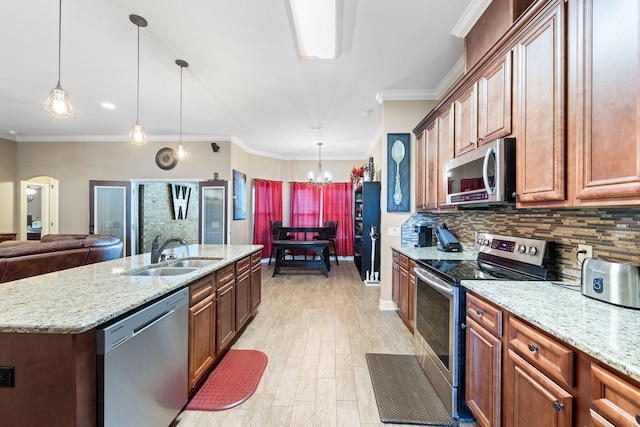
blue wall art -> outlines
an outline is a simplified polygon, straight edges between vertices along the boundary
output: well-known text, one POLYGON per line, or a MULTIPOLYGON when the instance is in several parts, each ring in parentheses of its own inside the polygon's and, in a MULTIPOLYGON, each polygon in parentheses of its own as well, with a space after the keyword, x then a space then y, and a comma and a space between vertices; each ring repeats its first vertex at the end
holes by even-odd
POLYGON ((387 152, 387 212, 410 212, 410 133, 403 133, 401 134, 387 134, 388 145, 387 152))

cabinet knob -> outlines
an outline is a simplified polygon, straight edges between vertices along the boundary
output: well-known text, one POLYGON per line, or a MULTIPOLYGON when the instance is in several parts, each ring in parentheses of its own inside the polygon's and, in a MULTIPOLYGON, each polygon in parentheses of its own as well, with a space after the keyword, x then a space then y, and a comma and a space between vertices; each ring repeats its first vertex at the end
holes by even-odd
POLYGON ((471 146, 472 146, 476 143, 474 141, 470 141, 469 144, 471 146))
POLYGON ((540 348, 536 345, 532 344, 528 344, 528 348, 531 352, 538 353, 539 349, 540 348))
POLYGON ((479 137, 478 137, 477 141, 480 142, 482 142, 484 139, 485 138, 479 137))
POLYGON ((516 198, 521 196, 517 193, 515 192, 513 192, 512 195, 512 197, 516 198))
POLYGON ((636 421, 640 426, 640 414, 639 414, 635 416, 636 421))
POLYGON ((554 401, 552 404, 555 410, 559 411, 565 407, 564 404, 557 402, 559 401, 554 401))
POLYGON ((476 311, 477 315, 482 316, 484 312, 483 311, 482 309, 477 309, 476 311))
POLYGON ((465 330, 466 329, 470 329, 472 328, 468 325, 463 323, 460 324, 461 329, 465 330))

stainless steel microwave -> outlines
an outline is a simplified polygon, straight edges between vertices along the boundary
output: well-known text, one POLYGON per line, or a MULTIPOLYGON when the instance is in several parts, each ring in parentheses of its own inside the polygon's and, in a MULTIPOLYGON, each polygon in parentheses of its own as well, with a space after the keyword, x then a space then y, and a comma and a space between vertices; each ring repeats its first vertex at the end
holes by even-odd
POLYGON ((515 195, 516 191, 515 138, 504 138, 495 140, 447 162, 446 167, 447 191, 447 203, 455 205, 492 204, 507 203, 515 201, 515 195))

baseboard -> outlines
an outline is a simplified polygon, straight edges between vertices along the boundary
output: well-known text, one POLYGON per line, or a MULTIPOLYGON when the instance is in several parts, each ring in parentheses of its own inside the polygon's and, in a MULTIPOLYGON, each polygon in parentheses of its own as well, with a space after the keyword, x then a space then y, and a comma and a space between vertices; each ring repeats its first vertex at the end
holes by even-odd
POLYGON ((396 311, 397 309, 396 304, 391 300, 387 300, 379 299, 379 309, 382 311, 396 311))

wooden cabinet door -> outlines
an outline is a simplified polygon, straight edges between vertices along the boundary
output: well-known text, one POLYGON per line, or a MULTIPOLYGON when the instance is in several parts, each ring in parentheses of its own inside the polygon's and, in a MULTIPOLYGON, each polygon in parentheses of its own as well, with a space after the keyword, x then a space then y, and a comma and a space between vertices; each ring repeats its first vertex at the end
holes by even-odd
POLYGON ((485 71, 479 81, 478 86, 478 146, 504 136, 510 135, 512 130, 511 122, 512 104, 512 86, 511 75, 512 71, 511 62, 511 52, 508 53, 485 71))
POLYGON ((408 326, 411 333, 413 334, 415 330, 415 320, 416 310, 415 306, 416 302, 416 280, 415 271, 416 263, 413 259, 409 259, 408 282, 408 304, 407 308, 408 312, 408 326))
POLYGON ((408 326, 409 301, 409 278, 408 271, 401 267, 398 270, 399 277, 398 290, 398 310, 399 314, 408 326))
MULTIPOLYGON (((399 309, 399 286, 400 278, 399 273, 400 267, 396 262, 392 262, 392 300, 396 305, 399 309)), ((398 255, 395 251, 393 251, 394 257, 398 255)))
POLYGON ((250 272, 249 270, 236 278, 235 293, 235 319, 236 331, 241 329, 249 319, 251 315, 251 301, 250 297, 251 285, 251 279, 250 272))
POLYGON ((597 365, 591 364, 591 401, 592 405, 591 418, 601 421, 601 425, 632 426, 640 425, 640 387, 630 383, 615 374, 604 369, 597 365), (607 421, 612 424, 606 424, 607 421))
POLYGON ((465 390, 465 400, 468 406, 475 416, 477 425, 484 427, 500 427, 501 399, 501 373, 502 365, 501 361, 502 347, 502 341, 484 329, 470 317, 466 316, 466 325, 465 390))
POLYGON ((260 263, 253 265, 251 275, 251 287, 250 291, 251 313, 254 316, 257 311, 258 307, 261 302, 261 272, 262 272, 260 263))
POLYGON ((415 205, 417 211, 426 210, 427 189, 426 142, 426 130, 416 135, 416 158, 415 163, 416 167, 415 190, 415 205))
POLYGON ((553 427, 571 427, 573 422, 573 397, 563 389, 510 349, 508 353, 508 368, 505 380, 505 391, 504 396, 506 408, 504 422, 506 426, 523 427, 536 427, 540 426, 553 427))
POLYGON ((206 375, 213 364, 216 357, 216 313, 215 294, 211 294, 206 298, 189 308, 189 359, 188 364, 189 390, 192 390, 195 385, 206 375))
POLYGON ((433 210, 437 208, 437 202, 438 196, 437 192, 438 188, 437 170, 438 164, 438 159, 437 155, 438 151, 438 123, 436 119, 426 128, 425 135, 425 177, 426 181, 425 186, 425 209, 429 210, 433 210))
POLYGON ((570 142, 576 146, 577 172, 575 205, 590 205, 640 203, 640 57, 638 53, 640 46, 640 8, 637 0, 617 0, 613 2, 583 0, 570 2, 571 25, 569 34, 572 47, 570 59, 576 70, 576 77, 570 81, 570 93, 576 97, 570 117, 570 142))
POLYGON ((462 93, 454 102, 455 123, 454 128, 455 157, 457 157, 476 148, 477 138, 477 83, 474 83, 471 87, 462 93))
POLYGON ((554 0, 549 4, 547 12, 535 20, 518 41, 514 49, 515 64, 514 81, 514 108, 517 161, 517 190, 519 206, 527 203, 546 202, 561 202, 565 200, 566 139, 565 134, 565 51, 564 0, 554 0))
POLYGON ((438 118, 438 152, 437 171, 438 187, 437 196, 439 209, 452 209, 454 205, 447 205, 447 197, 448 180, 446 172, 446 163, 450 160, 454 158, 454 107, 453 104, 449 108, 444 110, 438 118))
POLYGON ((218 291, 218 295, 216 299, 216 350, 219 352, 226 348, 233 338, 236 330, 235 325, 235 280, 234 280, 221 287, 218 291))

